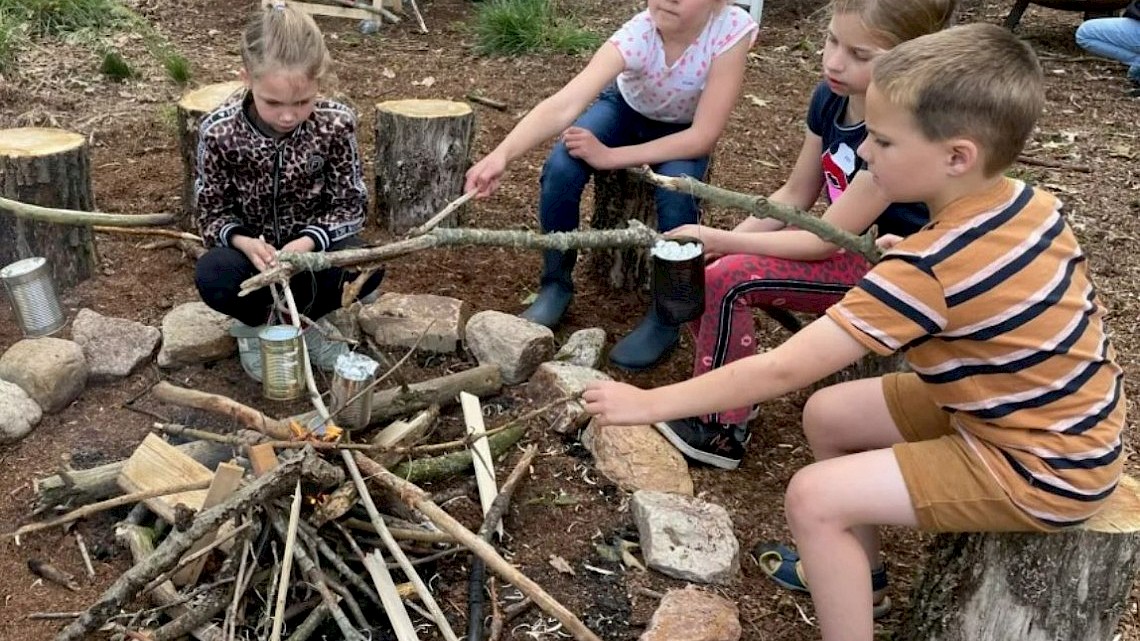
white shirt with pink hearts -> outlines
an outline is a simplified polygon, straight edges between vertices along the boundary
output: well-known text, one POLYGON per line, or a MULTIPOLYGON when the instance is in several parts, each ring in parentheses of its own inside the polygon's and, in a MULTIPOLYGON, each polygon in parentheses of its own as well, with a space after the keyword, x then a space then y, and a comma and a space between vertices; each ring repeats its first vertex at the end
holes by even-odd
POLYGON ((609 40, 618 50, 625 61, 625 70, 617 77, 617 85, 623 97, 631 107, 646 117, 662 122, 681 123, 692 122, 700 96, 704 88, 712 62, 717 56, 731 48, 747 35, 750 39, 749 46, 755 41, 758 27, 747 12, 735 6, 726 6, 712 17, 699 36, 672 65, 667 65, 663 41, 648 11, 639 13, 619 29, 609 40))

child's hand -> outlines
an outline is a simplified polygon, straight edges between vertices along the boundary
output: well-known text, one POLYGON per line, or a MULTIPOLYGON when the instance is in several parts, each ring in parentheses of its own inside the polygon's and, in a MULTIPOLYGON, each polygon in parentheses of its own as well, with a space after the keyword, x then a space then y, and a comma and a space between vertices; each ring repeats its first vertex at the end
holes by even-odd
POLYGON ((271 245, 262 239, 239 235, 234 235, 229 243, 244 254, 260 273, 276 264, 276 256, 277 250, 271 245))
POLYGON ((582 160, 594 168, 600 170, 609 170, 621 168, 614 156, 613 149, 601 143, 591 131, 578 127, 569 127, 562 135, 562 139, 572 157, 582 160))
POLYGON ((883 251, 887 251, 903 240, 903 237, 893 234, 886 234, 875 239, 877 248, 883 251))
POLYGON ((587 384, 583 395, 584 407, 587 412, 594 416, 599 425, 629 425, 644 424, 649 422, 647 411, 646 391, 627 384, 610 381, 593 381, 587 384))
POLYGON ((289 242, 281 248, 282 252, 304 253, 311 252, 316 248, 315 241, 311 238, 307 236, 302 236, 289 242))
POLYGON ((466 181, 464 189, 464 194, 476 189, 478 199, 489 196, 498 188, 506 166, 506 159, 500 155, 492 152, 470 168, 466 174, 466 181))
POLYGON ((723 230, 696 224, 685 224, 672 229, 664 234, 666 238, 674 239, 683 237, 700 240, 706 260, 711 260, 710 256, 718 257, 724 253, 720 241, 723 230))

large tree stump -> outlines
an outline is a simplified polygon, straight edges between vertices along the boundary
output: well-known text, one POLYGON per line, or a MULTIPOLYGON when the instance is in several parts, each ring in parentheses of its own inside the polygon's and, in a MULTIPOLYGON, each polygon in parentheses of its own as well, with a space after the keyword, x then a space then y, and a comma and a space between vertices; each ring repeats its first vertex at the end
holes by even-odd
MULTIPOLYGON (((0 196, 44 207, 89 211, 94 209, 88 150, 85 137, 65 130, 44 128, 0 129, 0 196)), ((51 266, 55 284, 62 290, 89 278, 93 274, 98 260, 92 229, 88 226, 75 226, 31 221, 0 212, 0 266, 33 256, 44 256, 51 266)))
MULTIPOLYGON (((375 166, 378 221, 380 225, 395 233, 402 233, 423 223, 463 193, 465 174, 470 165, 470 149, 475 129, 475 115, 467 103, 440 100, 398 100, 378 103, 375 128, 376 142, 375 166)), ((452 217, 444 226, 454 226, 457 217, 452 217)))
POLYGON ((1140 482, 1125 476, 1103 511, 1078 530, 1048 534, 1006 534, 984 533, 941 535, 931 544, 931 553, 913 589, 910 605, 896 638, 931 641, 1103 641, 1114 638, 1140 563, 1140 482))
POLYGON ((196 165, 199 137, 199 126, 203 117, 222 104, 244 86, 240 80, 207 85, 185 93, 177 104, 177 121, 180 153, 183 167, 182 202, 183 217, 179 226, 183 229, 192 231, 195 226, 196 208, 194 200, 194 185, 197 169, 196 165))
MULTIPOLYGON (((594 176, 594 207, 590 226, 594 229, 624 229, 629 220, 638 220, 651 229, 657 229, 657 216, 655 194, 655 186, 640 180, 625 170, 612 171, 597 171, 594 176)), ((651 263, 648 250, 641 248, 596 250, 591 253, 592 269, 613 289, 632 291, 648 287, 651 275, 651 263)))

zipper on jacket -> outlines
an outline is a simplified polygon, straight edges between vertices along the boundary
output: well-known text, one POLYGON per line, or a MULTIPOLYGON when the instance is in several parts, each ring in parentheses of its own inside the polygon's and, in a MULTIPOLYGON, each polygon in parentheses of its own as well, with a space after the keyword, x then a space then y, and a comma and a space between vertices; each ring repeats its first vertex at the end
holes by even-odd
POLYGON ((281 163, 281 146, 279 141, 275 145, 275 159, 273 173, 272 200, 272 205, 273 223, 275 238, 275 244, 280 244, 283 239, 281 235, 278 214, 278 208, 279 186, 281 163))

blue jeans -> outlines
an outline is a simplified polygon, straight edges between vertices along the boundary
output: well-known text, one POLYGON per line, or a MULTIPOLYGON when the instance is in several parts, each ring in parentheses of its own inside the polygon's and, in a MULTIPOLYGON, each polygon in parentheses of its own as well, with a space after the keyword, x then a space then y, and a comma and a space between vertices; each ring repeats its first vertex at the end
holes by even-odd
POLYGON ((1079 46, 1092 53, 1119 61, 1129 65, 1128 76, 1132 81, 1140 83, 1140 20, 1123 17, 1119 18, 1103 18, 1086 21, 1081 24, 1076 33, 1076 40, 1079 46))
MULTIPOLYGON (((580 199, 587 182, 596 170, 584 161, 571 157, 564 143, 558 141, 545 163, 540 180, 539 218, 543 232, 573 231, 580 223, 580 199)), ((614 84, 598 96, 598 100, 575 121, 575 126, 589 130, 604 144, 610 147, 629 146, 654 140, 689 128, 690 123, 669 123, 652 120, 642 115, 627 104, 614 84)), ((683 224, 699 222, 697 200, 690 195, 656 188, 658 229, 663 232, 683 224)), ((704 178, 709 162, 708 155, 699 158, 672 160, 653 165, 653 170, 663 175, 674 176, 686 175, 699 179, 704 178)))

